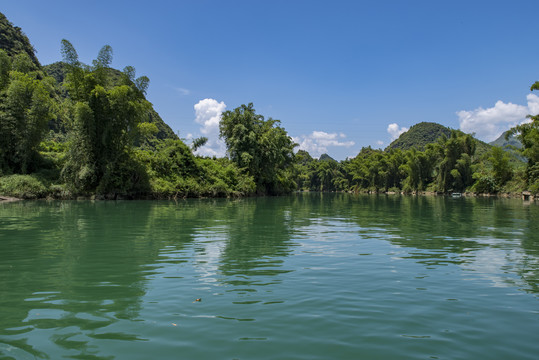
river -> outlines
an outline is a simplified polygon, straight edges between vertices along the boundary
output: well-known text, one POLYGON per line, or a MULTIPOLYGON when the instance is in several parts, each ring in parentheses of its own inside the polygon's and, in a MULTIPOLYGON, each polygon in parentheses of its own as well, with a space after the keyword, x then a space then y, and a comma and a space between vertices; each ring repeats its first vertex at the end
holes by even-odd
POLYGON ((513 199, 386 196, 317 193, 265 198, 164 201, 32 201, 0 203, 0 359, 447 359, 537 359, 539 344, 539 204, 513 199))

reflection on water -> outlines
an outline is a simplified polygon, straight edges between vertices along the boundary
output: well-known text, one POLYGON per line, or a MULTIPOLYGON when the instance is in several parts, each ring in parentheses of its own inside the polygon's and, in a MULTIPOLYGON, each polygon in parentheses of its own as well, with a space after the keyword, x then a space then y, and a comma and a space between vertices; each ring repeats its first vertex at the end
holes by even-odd
POLYGON ((478 276, 490 279, 497 286, 517 286, 534 293, 538 293, 539 265, 539 209, 535 204, 531 206, 514 199, 441 198, 437 197, 381 197, 377 198, 362 197, 359 202, 359 208, 355 211, 357 223, 372 233, 372 225, 379 221, 382 235, 396 245, 407 248, 405 258, 410 258, 428 266, 437 266, 449 264, 459 264, 464 270, 476 272, 478 276))
POLYGON ((388 358, 463 357, 453 344, 469 349, 468 355, 488 345, 501 356, 516 350, 508 348, 509 338, 519 349, 520 358, 531 358, 537 348, 523 332, 539 332, 536 322, 526 322, 532 313, 536 319, 539 270, 539 206, 523 204, 520 200, 460 198, 380 196, 354 196, 346 194, 298 194, 290 197, 231 200, 192 200, 176 202, 25 202, 0 204, 0 358, 143 359, 158 353, 160 358, 274 358, 283 352, 294 358, 332 358, 337 350, 345 358, 388 358), (520 327, 521 334, 483 333, 494 326, 489 307, 506 323, 520 327))

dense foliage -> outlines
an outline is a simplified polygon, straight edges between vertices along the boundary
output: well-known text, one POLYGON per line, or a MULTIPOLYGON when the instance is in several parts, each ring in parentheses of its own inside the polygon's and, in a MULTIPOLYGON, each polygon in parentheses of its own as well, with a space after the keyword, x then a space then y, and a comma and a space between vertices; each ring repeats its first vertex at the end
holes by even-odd
MULTIPOLYGON (((529 189, 535 193, 539 193, 539 114, 528 115, 528 117, 531 121, 527 123, 514 127, 506 136, 508 139, 510 135, 515 135, 522 145, 520 152, 527 160, 526 173, 526 179, 529 189)), ((539 90, 539 81, 536 81, 530 88, 531 91, 539 90)))
POLYGON ((67 40, 62 40, 62 49, 65 62, 69 69, 66 81, 66 86, 69 97, 66 106, 70 106, 70 111, 73 115, 69 133, 70 146, 62 173, 63 178, 74 193, 95 191, 102 193, 140 190, 140 182, 143 178, 131 160, 130 154, 142 116, 147 110, 149 105, 143 96, 147 82, 144 78, 135 79, 126 67, 124 85, 111 86, 105 69, 109 67, 112 57, 112 48, 104 46, 92 66, 84 66, 79 62, 77 52, 67 40))
POLYGON ((421 122, 412 126, 411 126, 409 130, 402 134, 390 144, 386 150, 395 149, 407 150, 413 147, 419 150, 424 150, 427 144, 432 143, 442 136, 450 137, 451 129, 436 123, 428 122, 421 122))
POLYGON ((2 49, 0 50, 0 174, 21 173, 28 173, 36 170, 38 161, 38 148, 46 129, 48 121, 53 117, 52 110, 53 106, 52 97, 53 79, 45 76, 31 60, 29 56, 23 51, 12 58, 2 49))
POLYGON ((27 55, 37 68, 41 66, 35 54, 35 50, 31 44, 27 36, 25 35, 20 27, 14 26, 0 11, 0 49, 4 49, 10 57, 13 57, 23 53, 27 55))
POLYGON ((284 129, 279 126, 280 121, 272 119, 264 120, 263 116, 255 113, 252 102, 247 105, 242 105, 232 111, 223 112, 220 124, 220 135, 224 140, 227 146, 229 156, 232 161, 254 178, 258 193, 267 194, 276 194, 289 192, 295 188, 295 184, 292 183, 288 172, 291 167, 294 157, 293 150, 296 145, 284 129))
MULTIPOLYGON (((178 137, 167 124, 163 121, 159 115, 150 105, 142 119, 144 122, 154 124, 158 131, 152 132, 152 131, 143 133, 135 142, 136 145, 148 147, 154 147, 159 140, 170 139, 178 139, 178 137)), ((69 65, 64 60, 43 66, 44 71, 50 76, 54 78, 58 85, 59 96, 64 98, 68 96, 65 81, 70 69, 69 65)), ((117 86, 125 84, 125 73, 110 67, 107 67, 102 69, 107 75, 109 86, 117 86)), ((61 117, 49 122, 49 129, 58 132, 63 132, 66 130, 62 127, 64 122, 61 117)), ((130 74, 134 75, 134 69, 128 67, 130 74)))
POLYGON ((319 160, 314 159, 307 153, 301 150, 297 153, 294 176, 300 190, 323 191, 384 192, 403 192, 407 193, 428 192, 448 193, 469 191, 483 193, 513 192, 524 187, 521 176, 522 170, 509 154, 498 147, 492 147, 480 156, 476 152, 477 142, 472 136, 453 130, 448 138, 443 135, 434 142, 428 143, 423 151, 414 146, 407 150, 391 149, 385 151, 373 149, 369 147, 363 148, 356 157, 340 162, 323 157, 319 160))

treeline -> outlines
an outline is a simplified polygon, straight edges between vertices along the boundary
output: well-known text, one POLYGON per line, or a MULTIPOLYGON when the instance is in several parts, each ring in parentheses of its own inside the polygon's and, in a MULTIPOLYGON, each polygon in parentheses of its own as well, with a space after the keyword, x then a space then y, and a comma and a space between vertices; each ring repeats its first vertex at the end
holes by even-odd
MULTIPOLYGON (((401 192, 408 193, 429 192, 446 193, 467 191, 481 193, 517 192, 527 188, 527 174, 525 165, 500 147, 492 147, 490 151, 480 156, 476 156, 476 141, 472 136, 453 130, 448 137, 442 136, 435 142, 427 145, 423 151, 413 148, 406 150, 397 149, 375 150, 369 147, 363 148, 356 157, 339 162, 332 159, 316 160, 303 151, 299 151, 297 155, 298 163, 296 172, 299 188, 303 190, 320 191, 340 191, 377 193, 386 192, 401 192)), ((537 179, 530 178, 531 182, 537 189, 537 179)))
POLYGON ((0 49, 0 190, 0 194, 25 198, 73 198, 81 196, 103 198, 140 198, 223 197, 289 193, 295 189, 295 184, 289 174, 294 161, 293 142, 277 120, 267 119, 255 112, 252 103, 224 113, 220 126, 221 136, 227 145, 229 158, 206 158, 193 155, 193 150, 205 144, 206 138, 195 139, 190 147, 177 137, 155 136, 160 131, 152 118, 155 114, 145 96, 149 81, 148 77, 135 77, 135 68, 127 66, 122 73, 110 68, 112 53, 110 46, 104 46, 90 66, 80 63, 75 48, 66 40, 62 40, 63 63, 52 68, 60 83, 52 77, 24 51, 12 56, 0 49))
MULTIPOLYGON (((444 133, 434 142, 426 144, 422 150, 411 146, 404 150, 390 147, 384 151, 364 147, 356 157, 339 162, 327 157, 316 160, 303 151, 299 151, 296 156, 295 177, 299 190, 366 192, 376 193, 385 192, 402 192, 407 193, 434 192, 438 193, 467 192, 488 194, 507 193, 518 193, 527 190, 535 194, 539 194, 539 115, 528 115, 529 122, 515 127, 506 133, 505 138, 519 141, 522 147, 518 148, 512 146, 504 149, 498 146, 488 146, 469 135, 452 129, 447 137, 444 133), (476 151, 480 145, 481 151, 476 151)), ((539 82, 535 82, 531 87, 531 91, 539 90, 539 82)))
MULTIPOLYGON (((527 189, 539 193, 539 115, 530 116, 530 122, 516 127, 510 131, 523 145, 520 154, 525 162, 496 146, 481 154, 476 153, 477 141, 470 135, 455 131, 420 150, 392 148, 386 151, 363 148, 356 157, 338 162, 326 155, 316 160, 303 150, 294 153, 295 144, 279 121, 257 114, 252 103, 221 114, 220 135, 227 147, 227 158, 213 158, 194 156, 194 149, 205 144, 206 138, 197 139, 189 146, 176 136, 167 136, 162 125, 155 121, 156 115, 145 96, 150 81, 146 76, 136 77, 135 68, 128 66, 121 72, 111 68, 112 49, 105 45, 91 65, 81 63, 73 46, 68 41, 62 40, 63 62, 48 68, 54 70, 53 77, 25 51, 10 53, 0 49, 0 194, 25 198, 75 198, 80 196, 102 198, 146 198, 223 197, 285 194, 296 190, 370 192, 403 192, 410 193, 426 191, 446 193, 468 191, 482 193, 517 192, 527 189)), ((537 81, 531 90, 539 89, 537 81)))

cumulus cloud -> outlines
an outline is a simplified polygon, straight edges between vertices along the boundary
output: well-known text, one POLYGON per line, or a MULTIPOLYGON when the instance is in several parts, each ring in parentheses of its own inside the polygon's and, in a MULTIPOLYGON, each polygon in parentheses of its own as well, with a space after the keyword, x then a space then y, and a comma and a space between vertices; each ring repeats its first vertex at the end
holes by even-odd
POLYGON ((227 108, 224 102, 219 102, 214 99, 207 99, 209 98, 198 101, 198 103, 194 105, 195 114, 196 114, 195 122, 196 122, 202 125, 201 132, 204 134, 218 133, 219 129, 219 124, 221 117, 222 112, 227 108))
POLYGON ((387 130, 391 137, 391 141, 395 140, 396 139, 403 133, 409 130, 408 128, 404 127, 398 127, 400 126, 396 123, 393 123, 388 125, 387 130))
POLYGON ((497 101, 493 107, 485 109, 480 107, 474 110, 468 111, 462 110, 457 113, 461 130, 466 133, 475 133, 476 137, 481 140, 489 142, 494 140, 499 137, 502 133, 510 128, 522 123, 527 122, 526 115, 531 114, 535 115, 539 113, 539 97, 534 94, 527 94, 527 106, 510 103, 505 103, 501 100, 497 101))
POLYGON ((292 137, 294 142, 298 143, 299 145, 298 149, 307 151, 313 156, 317 157, 324 153, 327 153, 329 147, 350 147, 356 144, 352 141, 344 141, 346 135, 342 133, 328 133, 321 131, 314 131, 309 135, 302 135, 298 137, 292 137))
POLYGON ((226 110, 226 104, 223 102, 218 102, 217 100, 208 98, 199 101, 198 103, 194 105, 195 115, 195 122, 203 126, 200 129, 201 133, 209 139, 205 146, 201 147, 197 150, 196 154, 204 156, 216 156, 221 157, 225 155, 226 151, 226 147, 223 141, 219 137, 219 124, 222 112, 226 110))
POLYGON ((527 96, 528 108, 530 112, 531 115, 535 115, 539 114, 539 96, 538 96, 534 94, 528 94, 527 96))

